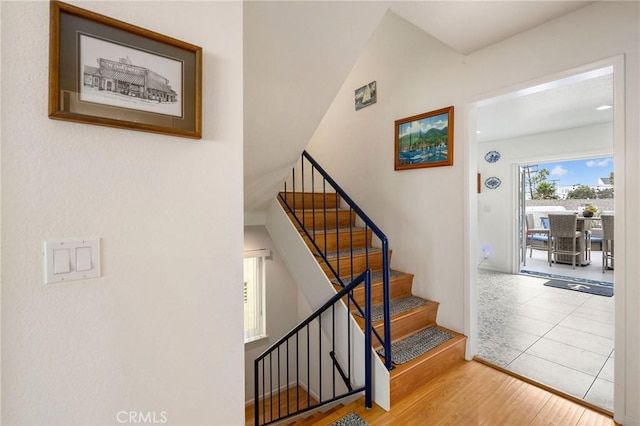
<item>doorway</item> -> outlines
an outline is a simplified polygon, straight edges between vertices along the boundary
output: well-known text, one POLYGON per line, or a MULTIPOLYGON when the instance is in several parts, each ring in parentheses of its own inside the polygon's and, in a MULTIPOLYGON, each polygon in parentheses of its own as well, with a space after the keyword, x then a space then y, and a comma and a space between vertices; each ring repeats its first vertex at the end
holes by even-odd
POLYGON ((520 185, 518 194, 520 219, 518 230, 520 234, 518 255, 520 260, 520 273, 543 277, 548 277, 570 282, 595 285, 593 291, 598 291, 598 286, 613 287, 613 269, 609 263, 604 268, 603 245, 602 215, 615 215, 614 159, 612 155, 607 157, 571 158, 550 162, 526 163, 519 166, 520 185), (578 216, 577 226, 583 233, 584 238, 579 239, 578 246, 580 253, 576 259, 577 267, 573 268, 567 257, 560 256, 560 262, 549 264, 549 214, 568 214, 573 213, 578 216))
POLYGON ((526 237, 522 231, 525 212, 518 203, 520 166, 562 159, 611 156, 614 151, 613 111, 601 107, 613 105, 613 66, 586 71, 477 103, 477 142, 478 195, 477 200, 478 240, 481 256, 478 273, 478 355, 502 367, 610 411, 614 409, 613 341, 614 323, 613 300, 544 286, 547 280, 533 276, 520 276, 521 245, 526 237), (596 314, 602 324, 589 323, 589 329, 579 329, 580 325, 592 320, 596 314), (576 359, 586 361, 578 366, 576 359), (576 115, 581 108, 581 118, 576 115))

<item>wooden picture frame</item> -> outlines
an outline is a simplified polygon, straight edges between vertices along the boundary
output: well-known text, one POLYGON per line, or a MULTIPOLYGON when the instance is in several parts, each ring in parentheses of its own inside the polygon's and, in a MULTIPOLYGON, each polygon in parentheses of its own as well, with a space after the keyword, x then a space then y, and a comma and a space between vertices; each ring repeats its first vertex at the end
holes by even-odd
POLYGON ((448 107, 395 121, 395 170, 399 170, 445 166, 453 166, 454 148, 453 128, 454 124, 454 106, 448 107))
POLYGON ((197 46, 58 1, 51 1, 50 6, 49 118, 55 119, 165 134, 200 139, 202 134, 202 49, 197 46))

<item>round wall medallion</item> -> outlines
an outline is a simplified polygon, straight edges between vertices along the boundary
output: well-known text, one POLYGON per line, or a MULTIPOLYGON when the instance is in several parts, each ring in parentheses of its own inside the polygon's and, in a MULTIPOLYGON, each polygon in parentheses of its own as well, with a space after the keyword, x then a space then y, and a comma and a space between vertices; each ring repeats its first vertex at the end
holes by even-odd
POLYGON ((499 187, 501 185, 501 181, 499 178, 495 177, 490 177, 485 180, 485 186, 490 189, 494 189, 499 187))
POLYGON ((487 162, 490 163, 494 163, 498 161, 501 157, 501 154, 498 152, 494 150, 486 153, 484 157, 487 162))

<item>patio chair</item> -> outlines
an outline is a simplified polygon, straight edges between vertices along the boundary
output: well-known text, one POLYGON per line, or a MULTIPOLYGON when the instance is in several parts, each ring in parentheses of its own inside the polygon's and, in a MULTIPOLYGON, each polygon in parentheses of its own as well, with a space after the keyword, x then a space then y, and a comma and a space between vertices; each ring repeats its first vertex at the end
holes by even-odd
POLYGON ((604 273, 607 268, 613 268, 614 250, 614 215, 601 215, 602 233, 602 272, 604 273))
POLYGON ((575 270, 576 260, 580 261, 580 257, 582 253, 581 249, 580 240, 584 237, 583 233, 577 230, 577 216, 574 214, 549 214, 549 234, 550 238, 548 259, 551 267, 553 262, 558 262, 558 256, 562 255, 571 257, 572 267, 575 270))
POLYGON ((527 233, 526 231, 527 239, 527 246, 530 250, 530 259, 532 256, 532 252, 534 248, 547 250, 549 252, 548 248, 549 240, 549 229, 544 227, 542 228, 535 228, 534 217, 532 213, 528 213, 526 216, 527 233))

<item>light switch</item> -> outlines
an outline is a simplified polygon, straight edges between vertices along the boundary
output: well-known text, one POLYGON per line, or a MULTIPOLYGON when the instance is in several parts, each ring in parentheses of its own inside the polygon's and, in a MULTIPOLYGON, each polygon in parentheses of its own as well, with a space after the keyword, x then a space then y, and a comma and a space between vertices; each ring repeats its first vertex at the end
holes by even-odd
POLYGON ((96 238, 86 238, 84 239, 69 239, 51 240, 45 241, 45 248, 44 252, 45 260, 45 283, 51 283, 86 279, 100 277, 100 239, 96 238))
POLYGON ((53 249, 53 262, 54 274, 60 274, 69 273, 71 269, 70 260, 70 250, 66 248, 59 249, 53 249))
POLYGON ((76 259, 76 270, 79 272, 92 270, 92 263, 91 261, 92 251, 91 247, 79 247, 75 249, 76 259))

